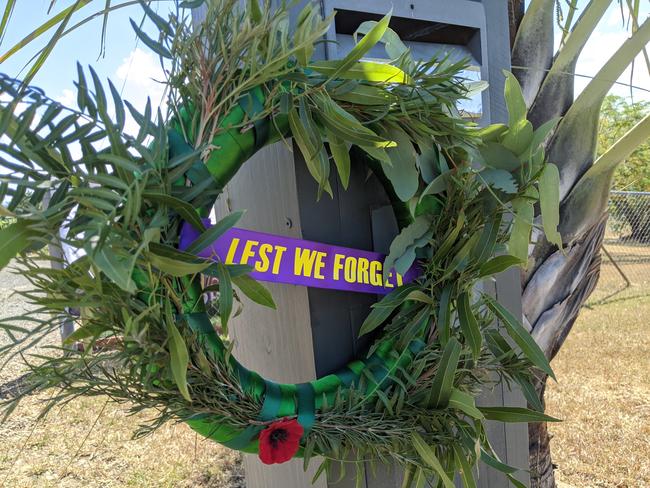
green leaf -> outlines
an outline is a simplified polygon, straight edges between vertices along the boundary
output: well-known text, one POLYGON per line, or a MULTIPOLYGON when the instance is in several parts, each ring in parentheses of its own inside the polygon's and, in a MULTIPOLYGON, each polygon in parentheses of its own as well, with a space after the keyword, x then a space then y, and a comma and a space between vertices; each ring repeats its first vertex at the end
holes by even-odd
POLYGON ((522 164, 518 157, 511 151, 502 144, 495 142, 489 142, 479 147, 479 151, 485 165, 497 169, 501 169, 510 172, 514 171, 520 168, 522 164))
POLYGON ((509 255, 501 255, 493 258, 481 266, 479 270, 479 278, 490 276, 506 270, 513 266, 520 266, 526 263, 519 258, 509 255))
POLYGON ((205 269, 212 264, 208 261, 200 262, 191 262, 175 259, 165 256, 158 255, 151 251, 148 255, 151 264, 164 273, 175 277, 179 277, 198 274, 205 270, 205 269))
POLYGON ((425 404, 427 407, 442 408, 446 407, 451 396, 456 372, 462 348, 460 343, 456 339, 452 337, 447 343, 443 351, 443 354, 438 364, 438 368, 432 382, 425 404))
POLYGON ((433 448, 427 445, 420 435, 416 431, 411 434, 412 443, 415 449, 421 458, 430 468, 434 470, 439 477, 445 488, 454 488, 454 484, 449 478, 439 459, 437 457, 433 448))
POLYGON ((389 13, 380 20, 354 47, 346 56, 343 60, 337 61, 338 66, 329 77, 331 79, 339 78, 341 74, 345 73, 352 67, 368 52, 375 46, 383 36, 390 22, 391 14, 389 13))
POLYGON ((380 86, 358 84, 353 90, 342 93, 336 91, 330 92, 330 95, 333 99, 348 102, 357 105, 378 106, 387 107, 396 102, 397 98, 388 91, 380 86))
POLYGON ((129 293, 134 293, 138 290, 135 283, 131 278, 135 263, 136 255, 127 257, 116 253, 106 244, 96 250, 86 249, 87 253, 94 264, 112 281, 123 290, 129 293))
POLYGON ((163 58, 172 59, 172 56, 168 49, 158 42, 150 38, 145 32, 141 30, 135 22, 131 18, 130 21, 132 27, 136 33, 137 37, 148 47, 157 54, 163 58))
POLYGON ((233 294, 231 278, 226 267, 223 263, 219 262, 217 265, 217 274, 219 282, 219 313, 222 329, 225 335, 227 334, 228 328, 228 323, 233 307, 233 294))
MULTIPOLYGON (((409 51, 409 48, 403 43, 398 34, 389 27, 387 27, 385 32, 380 41, 385 45, 385 49, 388 56, 393 62, 409 51)), ((359 33, 360 34, 367 34, 377 25, 377 21, 366 21, 361 24, 354 33, 355 41, 359 33)))
POLYGON ((531 382, 525 377, 521 374, 517 374, 512 377, 520 387, 529 405, 531 405, 535 410, 539 411, 543 411, 544 409, 538 394, 535 388, 531 382))
POLYGON ((231 278, 233 283, 249 298, 256 303, 276 310, 276 305, 269 290, 260 283, 248 275, 242 275, 240 276, 232 276, 231 278))
POLYGON ((514 194, 518 192, 518 185, 511 173, 501 169, 485 169, 477 173, 485 185, 495 188, 509 194, 514 194))
POLYGON ((474 419, 483 419, 484 417, 480 410, 476 407, 474 398, 469 394, 455 388, 454 388, 450 396, 448 404, 450 408, 455 408, 463 412, 474 419))
POLYGON ((502 220, 502 216, 501 212, 494 212, 492 217, 485 223, 481 236, 477 245, 472 251, 472 258, 477 263, 484 263, 493 255, 500 226, 502 220))
POLYGON ((474 360, 478 360, 481 352, 482 342, 482 335, 477 321, 471 309, 469 293, 465 292, 459 296, 457 305, 458 307, 458 313, 461 331, 471 350, 474 360))
POLYGON ((512 201, 514 224, 513 222, 511 233, 508 244, 509 255, 510 254, 526 262, 528 258, 528 251, 534 215, 534 209, 533 202, 528 199, 522 198, 518 198, 512 201))
POLYGON ((425 188, 422 193, 420 197, 420 202, 426 195, 433 195, 441 193, 447 189, 447 183, 450 173, 444 173, 434 178, 425 188))
POLYGON ((463 484, 465 488, 476 488, 476 484, 473 473, 473 468, 470 464, 465 454, 460 447, 456 444, 453 445, 454 454, 460 467, 460 474, 463 484))
POLYGON ((343 186, 346 190, 348 188, 351 166, 349 150, 348 145, 343 140, 326 129, 326 134, 329 142, 329 146, 343 186))
POLYGON ((173 32, 171 27, 169 23, 163 18, 151 9, 147 2, 141 0, 140 5, 146 14, 151 20, 155 25, 158 30, 168 36, 172 36, 173 32))
POLYGON ((251 17, 251 20, 255 23, 259 23, 262 19, 262 14, 258 0, 248 0, 248 11, 251 17))
POLYGON ((0 23, 0 45, 4 37, 7 25, 12 15, 13 10, 16 4, 16 0, 8 0, 0 23))
POLYGON ((71 334, 67 336, 63 342, 65 344, 73 344, 81 340, 89 338, 96 338, 101 334, 106 331, 106 328, 97 324, 91 324, 85 324, 75 330, 71 334))
POLYGON ((34 237, 35 233, 29 229, 27 221, 19 220, 0 230, 0 269, 3 269, 14 257, 27 248, 30 242, 30 237, 34 237))
POLYGON ((528 120, 522 119, 514 125, 505 133, 501 142, 503 145, 515 154, 520 154, 530 147, 533 137, 533 126, 528 120))
POLYGON ((532 155, 546 140, 550 134, 555 128, 560 120, 560 118, 558 117, 547 121, 539 127, 534 131, 532 140, 530 146, 530 154, 532 155))
POLYGON ((143 192, 141 197, 159 203, 161 203, 172 208, 177 211, 180 216, 197 230, 204 232, 206 229, 201 219, 192 205, 184 201, 167 194, 152 192, 143 192))
MULTIPOLYGON (((386 83, 411 84, 411 79, 404 71, 397 67, 389 64, 367 61, 361 61, 354 64, 344 72, 338 74, 337 77, 341 79, 350 79, 361 80, 378 83, 386 83)), ((316 72, 321 73, 332 79, 331 75, 337 71, 341 61, 319 61, 309 65, 309 68, 316 72)))
POLYGON ((520 469, 504 464, 498 459, 494 457, 482 448, 481 449, 481 461, 493 468, 503 473, 510 474, 517 472, 520 469))
POLYGON ((419 182, 419 174, 416 163, 417 161, 417 153, 409 136, 403 129, 396 127, 392 127, 384 134, 386 138, 396 142, 396 146, 387 148, 386 151, 391 161, 391 165, 382 164, 382 168, 390 182, 398 197, 403 201, 407 201, 414 196, 417 191, 419 182))
POLYGON ((167 322, 168 346, 170 354, 172 375, 177 386, 182 395, 188 402, 192 402, 187 385, 187 370, 189 363, 189 356, 186 344, 175 325, 171 322, 167 322))
POLYGON ((497 142, 501 137, 508 129, 507 125, 500 123, 496 124, 492 124, 484 128, 477 131, 477 135, 482 139, 484 143, 491 142, 497 142))
POLYGON ((450 328, 451 310, 451 300, 452 284, 446 284, 440 295, 438 312, 436 324, 439 332, 441 342, 443 346, 447 344, 451 334, 450 328))
POLYGON ((502 322, 511 337, 520 348, 524 354, 532 363, 555 380, 555 376, 545 355, 530 334, 510 312, 498 302, 488 295, 483 294, 486 304, 502 322))
POLYGON ((395 309, 403 303, 411 292, 417 290, 418 286, 414 284, 407 284, 396 289, 384 297, 378 302, 373 305, 371 311, 363 323, 359 332, 359 336, 363 336, 380 326, 392 314, 395 309))
POLYGON ((560 422, 560 420, 551 416, 530 409, 518 407, 509 407, 501 406, 499 407, 478 407, 485 417, 486 420, 492 420, 509 423, 549 422, 560 422))
POLYGON ((186 252, 192 254, 198 253, 213 243, 218 238, 235 225, 240 219, 244 212, 245 211, 237 211, 230 214, 216 223, 216 224, 205 231, 186 249, 186 252))
POLYGON ((509 126, 514 127, 519 122, 526 119, 527 114, 527 110, 521 87, 513 74, 505 70, 503 72, 506 78, 505 83, 504 94, 509 116, 509 126))
POLYGON ((559 208, 560 202, 560 175, 557 166, 551 163, 545 165, 538 183, 540 198, 540 205, 542 220, 544 231, 548 241, 562 248, 562 238, 558 231, 558 227, 560 222, 560 212, 559 208))
POLYGON ((411 224, 404 228, 391 244, 389 254, 384 262, 384 269, 383 267, 384 278, 386 278, 395 265, 395 262, 405 254, 409 246, 413 245, 418 240, 429 234, 431 232, 431 221, 427 218, 423 216, 415 219, 411 224))
POLYGON ((360 146, 367 146, 388 147, 396 145, 391 141, 389 141, 379 136, 365 126, 351 114, 338 105, 335 101, 325 95, 317 98, 320 110, 315 112, 317 118, 328 131, 344 141, 360 146))

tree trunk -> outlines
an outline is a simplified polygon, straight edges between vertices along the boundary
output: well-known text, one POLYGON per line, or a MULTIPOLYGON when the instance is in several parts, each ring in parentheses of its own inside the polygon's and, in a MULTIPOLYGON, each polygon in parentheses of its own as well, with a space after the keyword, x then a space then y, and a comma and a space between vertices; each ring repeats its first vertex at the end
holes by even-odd
MULTIPOLYGON (((600 252, 606 226, 607 214, 603 214, 601 220, 587 232, 583 238, 565 250, 564 254, 557 250, 548 253, 545 259, 537 259, 538 264, 529 275, 525 278, 523 300, 524 318, 531 326, 533 336, 549 358, 555 357, 573 326, 581 308, 596 286, 600 274, 601 258, 600 252)), ((551 456, 550 437, 546 423, 531 423, 529 427, 529 454, 531 482, 531 488, 555 488, 554 469, 551 456)), ((540 373, 535 386, 543 406, 547 376, 540 373)))

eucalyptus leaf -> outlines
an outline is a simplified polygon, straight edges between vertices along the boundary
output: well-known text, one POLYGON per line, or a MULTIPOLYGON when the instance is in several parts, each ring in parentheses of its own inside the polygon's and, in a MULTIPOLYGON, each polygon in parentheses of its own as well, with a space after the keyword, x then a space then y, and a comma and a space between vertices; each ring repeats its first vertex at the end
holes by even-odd
POLYGON ((543 227, 547 240, 562 249, 562 237, 558 231, 558 227, 560 222, 560 176, 558 168, 553 164, 548 163, 544 167, 539 179, 539 187, 540 205, 543 227))
POLYGON ((512 314, 505 307, 488 295, 482 294, 487 305, 503 323, 507 330, 509 335, 521 349, 526 356, 534 365, 554 379, 556 379, 548 360, 539 346, 535 341, 530 334, 512 314))
POLYGON ((243 275, 239 276, 231 276, 232 282, 237 287, 249 298, 256 303, 269 308, 276 309, 276 305, 269 290, 256 280, 247 275, 243 275))
POLYGON ((460 295, 458 299, 458 312, 460 327, 467 344, 471 349, 474 360, 478 360, 481 352, 482 344, 482 337, 478 322, 471 308, 469 293, 465 292, 460 295))
POLYGON ((186 344, 178 330, 173 323, 167 322, 168 346, 170 354, 170 363, 172 374, 178 388, 182 395, 188 402, 192 401, 188 388, 187 381, 187 370, 189 363, 189 356, 186 344))

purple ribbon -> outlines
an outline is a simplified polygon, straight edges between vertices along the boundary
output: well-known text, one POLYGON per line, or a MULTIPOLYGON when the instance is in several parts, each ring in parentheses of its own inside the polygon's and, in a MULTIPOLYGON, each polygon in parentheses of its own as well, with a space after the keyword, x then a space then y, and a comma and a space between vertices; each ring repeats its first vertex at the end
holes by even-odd
MULTIPOLYGON (((402 284, 415 280, 421 271, 416 263, 401 277, 393 269, 387 280, 383 280, 383 266, 386 256, 379 253, 348 248, 236 228, 231 228, 200 252, 199 256, 230 264, 245 264, 254 268, 249 276, 261 281, 299 285, 311 287, 377 294, 387 294, 402 284)), ((184 251, 200 236, 200 232, 187 222, 182 225, 179 248, 184 251)), ((204 219, 205 227, 210 227, 210 219, 204 219)))

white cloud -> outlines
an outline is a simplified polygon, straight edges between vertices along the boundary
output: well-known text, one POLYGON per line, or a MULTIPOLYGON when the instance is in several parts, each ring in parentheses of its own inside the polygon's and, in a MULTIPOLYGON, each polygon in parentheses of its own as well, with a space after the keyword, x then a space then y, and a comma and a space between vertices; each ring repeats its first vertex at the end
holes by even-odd
MULTIPOLYGON (((589 82, 591 77, 595 76, 602 67, 621 46, 630 35, 630 31, 622 20, 620 10, 617 5, 613 5, 608 11, 583 50, 576 67, 576 73, 584 76, 578 76, 575 81, 576 95, 580 93, 589 82)), ((643 56, 639 55, 635 60, 634 69, 634 74, 631 84, 645 89, 632 89, 633 100, 650 100, 650 92, 644 90, 650 90, 650 75, 643 56)), ((613 86, 610 92, 625 97, 630 97, 630 88, 624 85, 630 84, 631 66, 617 79, 619 83, 613 86)))
MULTIPOLYGON (((128 101, 139 111, 143 112, 149 96, 154 111, 160 106, 164 112, 165 106, 165 85, 161 82, 164 78, 164 72, 155 56, 149 52, 137 47, 125 58, 117 69, 113 78, 117 89, 121 91, 123 99, 128 101)), ((132 119, 127 125, 126 132, 132 133, 137 127, 132 119)))
POLYGON ((54 100, 59 103, 70 108, 76 108, 76 92, 71 89, 65 88, 61 95, 54 100))

